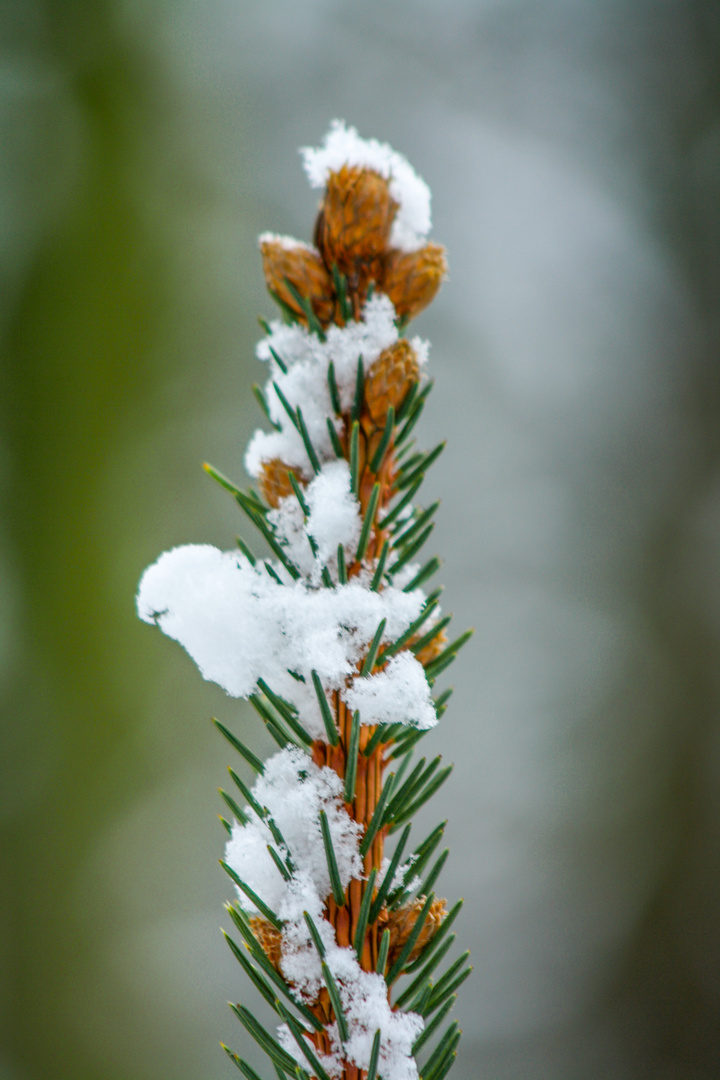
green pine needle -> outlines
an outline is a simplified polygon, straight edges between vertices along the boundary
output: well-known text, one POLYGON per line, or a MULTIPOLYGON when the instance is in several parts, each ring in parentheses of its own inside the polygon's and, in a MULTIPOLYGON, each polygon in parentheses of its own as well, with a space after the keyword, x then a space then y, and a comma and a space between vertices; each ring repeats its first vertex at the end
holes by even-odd
POLYGON ((451 620, 452 616, 446 616, 433 625, 428 632, 411 645, 410 648, 415 656, 420 652, 436 638, 449 624, 451 620))
POLYGON ((430 523, 421 533, 414 542, 403 549, 402 553, 395 563, 390 567, 388 572, 391 576, 395 576, 400 570, 404 566, 409 563, 426 542, 429 538, 434 529, 434 523, 430 523))
POLYGON ((335 453, 338 459, 344 459, 345 456, 343 448, 334 425, 330 417, 326 417, 326 422, 330 439, 335 453))
POLYGON ((427 598, 419 615, 395 642, 387 646, 384 650, 380 658, 380 662, 384 662, 389 659, 402 649, 418 631, 436 607, 441 590, 437 590, 427 598))
POLYGON ((443 1003, 471 973, 472 966, 462 970, 470 955, 469 951, 465 951, 451 966, 444 974, 433 989, 423 1015, 428 1015, 443 1003))
POLYGON ((272 565, 266 560, 264 564, 266 571, 271 578, 279 585, 283 585, 282 579, 279 576, 272 565))
POLYGON ((374 1037, 371 1052, 368 1070, 366 1080, 377 1080, 377 1068, 379 1056, 381 1031, 377 1030, 374 1037))
POLYGON ((386 977, 386 982, 389 986, 399 977, 417 941, 425 923, 435 897, 431 892, 428 896, 398 957, 392 966, 386 977))
POLYGON ((263 391, 258 384, 253 384, 253 393, 267 419, 273 428, 277 431, 281 431, 281 427, 271 416, 267 400, 263 391))
POLYGON ((392 791, 395 774, 391 772, 386 780, 372 816, 362 840, 359 849, 360 856, 364 858, 383 822, 385 806, 392 791))
POLYGON ((353 944, 359 961, 361 961, 363 952, 365 939, 370 911, 375 880, 377 872, 377 868, 373 867, 370 872, 364 891, 359 913, 355 936, 353 944))
POLYGON ((310 510, 304 497, 304 493, 293 471, 289 469, 288 474, 288 479, 300 506, 304 516, 307 519, 310 515, 310 510))
POLYGON ((259 776, 264 772, 264 766, 261 760, 216 718, 212 718, 212 722, 228 741, 241 755, 244 759, 259 776))
POLYGON ((390 542, 387 538, 383 544, 376 566, 370 586, 371 591, 378 591, 383 578, 388 555, 390 548, 390 542))
POLYGON ((449 687, 440 694, 434 700, 436 712, 440 715, 440 710, 444 710, 446 707, 448 702, 454 691, 454 687, 449 687))
MULTIPOLYGON (((288 369, 285 363, 276 351, 272 346, 268 346, 270 352, 273 358, 283 374, 287 374, 288 369)), ((272 332, 269 328, 268 333, 272 332)))
POLYGON ((394 831, 401 825, 415 814, 439 789, 454 769, 452 764, 440 772, 430 783, 418 797, 406 808, 402 812, 395 820, 389 831, 394 831))
POLYGON ((395 485, 398 490, 402 490, 414 484, 418 479, 422 479, 427 471, 440 455, 447 444, 443 441, 431 451, 424 455, 419 464, 406 475, 402 475, 395 485))
POLYGON ((423 481, 421 477, 405 494, 393 508, 385 516, 382 523, 383 529, 388 528, 399 516, 412 501, 423 481))
POLYGON ((400 863, 405 846, 412 827, 408 824, 402 834, 399 841, 376 897, 370 909, 369 916, 369 921, 374 922, 378 917, 390 888, 394 876, 400 863))
POLYGON ((344 321, 347 322, 352 318, 352 307, 347 295, 347 279, 345 275, 339 272, 337 264, 333 262, 332 269, 332 274, 341 315, 344 321))
POLYGON ((400 425, 408 414, 414 403, 416 397, 419 391, 420 383, 415 381, 411 386, 397 411, 396 420, 396 424, 400 425))
POLYGON ((321 465, 317 454, 310 438, 300 407, 298 405, 296 412, 298 430, 300 434, 313 470, 317 476, 321 470, 321 465))
POLYGON ((410 527, 405 529, 400 535, 394 538, 394 545, 396 548, 404 545, 411 541, 431 519, 441 504, 439 499, 418 516, 410 527))
POLYGON ((416 1056, 422 1048, 433 1036, 441 1025, 445 1018, 455 1005, 457 998, 453 995, 444 1005, 433 1020, 426 1027, 412 1046, 412 1053, 416 1056))
POLYGON ((338 730, 319 677, 314 669, 311 674, 313 683, 329 742, 333 746, 337 746, 339 741, 339 735, 338 730))
POLYGON ((339 992, 337 985, 327 964, 323 961, 321 966, 324 979, 338 1026, 340 1037, 342 1042, 347 1042, 349 1035, 349 1031, 339 992))
POLYGON ((278 1008, 289 1028, 293 1037, 310 1065, 318 1080, 330 1080, 330 1078, 311 1049, 309 1043, 304 1037, 304 1033, 302 1029, 295 1019, 283 1005, 278 1001, 278 1008))
POLYGON ((321 960, 325 960, 326 950, 314 921, 308 912, 304 911, 303 913, 305 921, 321 960))
POLYGON ((361 677, 369 675, 372 671, 376 658, 382 636, 385 630, 387 620, 384 617, 379 624, 371 642, 360 673, 361 677))
POLYGON ((272 846, 271 844, 267 844, 266 847, 276 867, 285 881, 291 881, 291 875, 280 856, 272 846))
POLYGON ((320 810, 319 816, 323 841, 330 879, 333 897, 338 907, 345 907, 346 899, 342 886, 327 817, 325 810, 320 810))
POLYGON ((261 973, 256 970, 250 962, 244 950, 241 949, 225 931, 222 931, 224 937, 235 957, 240 964, 247 975, 264 998, 274 1010, 276 995, 271 986, 261 973))
POLYGON ((364 757, 370 757, 378 745, 382 741, 387 741, 385 738, 385 734, 392 725, 383 725, 381 724, 377 726, 375 731, 368 742, 363 752, 364 757))
POLYGON ((396 446, 399 447, 408 439, 410 434, 419 420, 423 412, 425 406, 423 401, 413 410, 412 414, 408 419, 396 440, 396 446))
POLYGON ((404 592, 411 592, 415 589, 420 587, 426 580, 439 570, 441 563, 440 559, 435 556, 428 561, 408 584, 403 589, 404 592))
POLYGON ((299 431, 297 416, 296 412, 290 404, 284 393, 276 382, 274 380, 273 386, 280 402, 294 427, 299 431))
POLYGON ((282 922, 267 904, 266 905, 253 889, 242 880, 232 867, 224 861, 220 859, 220 864, 236 885, 258 909, 265 918, 278 930, 282 929, 282 922))
POLYGON ((261 819, 264 817, 264 811, 253 795, 250 789, 235 772, 229 765, 228 771, 233 781, 241 792, 246 801, 261 819))
POLYGON ((359 356, 357 366, 355 392, 351 416, 354 422, 359 420, 362 411, 364 395, 364 385, 365 381, 363 360, 362 356, 359 356))
POLYGON ((375 972, 384 976, 388 957, 390 941, 390 932, 387 927, 383 932, 380 945, 378 955, 375 972))
POLYGON ((255 936, 244 913, 231 904, 225 904, 226 908, 246 943, 255 961, 263 970, 267 978, 281 991, 300 1013, 307 1022, 318 1031, 324 1030, 324 1025, 303 1003, 294 997, 292 991, 280 974, 276 971, 261 945, 255 936))
POLYGON ((342 413, 342 409, 339 392, 337 384, 335 370, 333 361, 330 361, 328 368, 327 379, 331 401, 335 414, 339 417, 342 413))
MULTIPOLYGON (((409 1002, 413 1001, 429 982, 430 976, 436 968, 440 964, 455 941, 456 935, 452 934, 448 937, 441 948, 437 950, 420 973, 407 988, 397 999, 395 1003, 396 1007, 401 1008, 409 1002)), ((405 975, 415 970, 415 962, 405 967, 405 975)))
POLYGON ((346 755, 346 765, 344 799, 345 803, 351 803, 355 795, 355 786, 357 771, 360 725, 359 710, 354 711, 352 718, 350 737, 346 755))
POLYGON ((379 482, 376 482, 373 488, 364 517, 355 557, 357 562, 361 562, 366 552, 368 542, 376 513, 381 486, 379 482))
POLYGON ((422 758, 415 766, 410 775, 394 794, 386 813, 386 820, 391 821, 405 804, 410 796, 414 793, 422 782, 422 774, 426 764, 426 759, 422 758))
POLYGON ((351 491, 356 497, 358 494, 359 470, 359 421, 355 420, 352 426, 350 444, 350 471, 351 491))
POLYGON ((426 880, 422 885, 419 890, 421 894, 427 894, 434 886, 440 874, 449 855, 449 849, 445 849, 436 862, 426 880))
POLYGON ((249 1033, 274 1062, 275 1060, 279 1066, 287 1072, 294 1073, 295 1061, 266 1030, 244 1006, 230 1003, 230 1007, 249 1033))
MULTIPOLYGON (((427 944, 421 954, 406 970, 410 975, 424 965, 441 944, 448 935, 453 924, 463 906, 464 902, 461 898, 451 909, 446 916, 439 928, 427 944)), ((450 936, 454 938, 455 934, 450 936)))
POLYGON ((395 415, 394 408, 391 404, 387 413, 386 423, 381 440, 374 454, 370 464, 370 468, 373 473, 377 474, 380 468, 392 437, 395 423, 395 415))
POLYGON ((222 473, 205 461, 203 468, 208 475, 227 491, 231 493, 234 497, 243 496, 243 494, 237 486, 222 473))
POLYGON ((427 679, 435 679, 449 664, 453 662, 457 654, 462 647, 474 634, 474 629, 469 629, 453 642, 446 646, 442 653, 427 665, 425 669, 427 679))
POLYGON ((321 341, 325 342, 326 338, 324 330, 315 313, 309 298, 303 296, 292 281, 285 276, 285 283, 290 292, 295 300, 299 305, 304 313, 308 323, 308 329, 319 337, 321 341))
POLYGON ((236 542, 238 547, 242 553, 248 560, 253 567, 255 567, 257 563, 257 559, 247 544, 240 536, 236 536, 236 542))
POLYGON ((424 1066, 422 1074, 423 1080, 431 1080, 443 1065, 446 1059, 450 1058, 460 1040, 461 1034, 458 1022, 454 1020, 444 1034, 435 1050, 424 1066))
POLYGON ((250 819, 249 818, 230 795, 220 787, 218 791, 221 797, 233 814, 239 823, 243 826, 247 824, 250 819))

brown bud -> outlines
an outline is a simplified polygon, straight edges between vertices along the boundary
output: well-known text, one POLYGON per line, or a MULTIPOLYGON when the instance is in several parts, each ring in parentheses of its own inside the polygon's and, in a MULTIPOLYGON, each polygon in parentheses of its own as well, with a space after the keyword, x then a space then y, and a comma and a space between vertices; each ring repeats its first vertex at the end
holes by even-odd
MULTIPOLYGON (((407 941, 427 898, 422 896, 404 905, 397 910, 389 913, 387 925, 390 930, 391 937, 388 958, 388 970, 390 969, 407 941)), ((410 963, 419 956, 425 946, 438 930, 447 913, 445 899, 434 899, 431 905, 417 940, 406 962, 410 963)))
POLYGON ((415 351, 406 339, 402 338, 382 352, 370 369, 365 382, 365 400, 372 419, 378 426, 384 425, 388 409, 391 404, 397 411, 412 385, 419 377, 419 367, 415 351))
POLYGON ((253 933, 263 949, 274 968, 280 972, 280 965, 282 941, 281 932, 262 916, 251 916, 249 921, 253 933))
POLYGON ((320 323, 326 325, 331 321, 334 309, 334 296, 332 279, 318 251, 304 244, 277 237, 264 236, 259 239, 266 282, 269 291, 293 311, 301 322, 307 324, 307 315, 297 297, 296 293, 310 302, 313 311, 320 323))
POLYGON ((336 264, 340 272, 346 275, 351 290, 363 290, 370 280, 378 280, 382 272, 382 260, 387 247, 392 225, 398 206, 389 194, 389 182, 374 171, 345 165, 340 170, 329 175, 325 197, 316 226, 316 241, 328 268, 336 264))
POLYGON ((299 482, 305 482, 300 470, 295 467, 290 467, 279 459, 272 459, 263 463, 258 480, 258 485, 267 503, 274 508, 277 508, 281 499, 294 493, 290 482, 289 475, 290 470, 294 473, 299 482))
POLYGON ((382 289, 392 302, 399 316, 412 319, 432 301, 447 273, 447 264, 444 247, 430 242, 419 250, 414 252, 405 252, 394 250, 389 253, 386 263, 382 289))

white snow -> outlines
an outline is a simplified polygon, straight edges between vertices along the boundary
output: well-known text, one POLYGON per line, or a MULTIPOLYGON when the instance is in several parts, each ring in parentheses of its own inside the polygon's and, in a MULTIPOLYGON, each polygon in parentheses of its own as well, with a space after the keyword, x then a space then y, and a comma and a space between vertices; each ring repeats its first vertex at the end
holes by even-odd
POLYGON ((351 491, 349 466, 345 460, 336 459, 323 465, 321 471, 305 488, 304 497, 310 513, 306 522, 299 502, 294 494, 281 499, 278 507, 266 515, 278 539, 296 566, 306 574, 315 585, 319 584, 323 567, 327 566, 332 572, 336 572, 338 546, 342 545, 349 559, 357 544, 362 526, 359 503, 351 491), (316 542, 317 554, 313 555, 310 537, 316 542))
MULTIPOLYGON (((142 575, 137 600, 138 613, 144 621, 153 622, 188 651, 205 679, 218 683, 233 697, 247 697, 254 691, 258 678, 263 677, 273 690, 296 704, 303 724, 314 737, 324 737, 325 730, 311 683, 311 671, 315 668, 326 690, 343 689, 383 618, 387 620, 382 643, 394 641, 418 615, 425 598, 421 589, 406 593, 392 586, 377 592, 369 590, 363 575, 333 589, 317 588, 304 579, 279 585, 259 563, 254 569, 240 552, 222 552, 209 545, 186 545, 165 553, 142 575), (307 679, 304 685, 289 675, 291 669, 307 679)), ((280 564, 274 564, 278 573, 285 574, 280 564)))
MULTIPOLYGON (((384 349, 398 340, 395 309, 387 296, 378 293, 367 302, 360 321, 350 321, 345 327, 329 326, 325 342, 299 324, 287 325, 275 320, 270 324, 271 332, 258 343, 256 351, 259 360, 270 361, 271 375, 265 390, 271 417, 283 430, 268 433, 260 430, 255 433, 246 452, 245 465, 250 475, 258 476, 263 462, 277 458, 310 476, 312 469, 302 439, 289 417, 273 383, 277 385, 293 409, 300 407, 311 440, 320 460, 335 460, 335 455, 327 428, 327 418, 331 419, 338 433, 342 433, 342 422, 336 418, 331 402, 328 381, 328 365, 333 361, 341 405, 344 411, 350 410, 354 397, 358 360, 361 355, 366 372, 384 349), (272 356, 273 350, 288 368, 284 373, 272 356)), ((426 344, 417 339, 413 341, 421 355, 426 355, 426 344)))
POLYGON ((406 251, 413 251, 421 247, 431 227, 430 192, 428 185, 417 174, 405 157, 393 150, 388 144, 372 139, 367 140, 360 137, 356 129, 340 120, 333 120, 320 148, 305 147, 301 149, 305 171, 313 188, 322 188, 326 185, 329 174, 340 170, 341 166, 364 167, 374 171, 390 181, 390 194, 399 206, 390 237, 391 246, 406 251))
MULTIPOLYGON (((312 897, 323 899, 332 891, 319 821, 320 809, 326 812, 341 881, 344 889, 351 879, 364 876, 358 846, 364 827, 352 820, 342 804, 343 783, 333 769, 315 766, 309 755, 296 748, 286 748, 267 760, 263 774, 257 778, 252 790, 257 802, 268 810, 286 842, 286 848, 277 845, 267 824, 248 807, 249 822, 245 827, 236 822, 226 846, 225 860, 236 872, 281 919, 303 923, 303 911, 310 905, 318 911, 312 897), (296 869, 290 881, 286 882, 267 851, 267 844, 273 845, 283 859, 290 854, 296 869)), ((248 911, 256 914, 256 908, 243 892, 238 890, 240 905, 248 911)))
MULTIPOLYGON (((287 748, 270 758, 252 790, 256 800, 272 817, 286 844, 280 845, 274 839, 269 826, 249 807, 246 826, 236 823, 226 846, 225 861, 283 921, 281 969, 305 1002, 315 1001, 323 983, 320 959, 304 919, 305 910, 311 915, 326 948, 326 961, 336 981, 349 1029, 349 1039, 341 1045, 336 1023, 328 1027, 334 1052, 320 1060, 331 1076, 338 1076, 343 1056, 361 1068, 368 1068, 375 1031, 381 1030, 379 1073, 395 1080, 417 1080, 417 1068, 410 1051, 413 1043, 423 1029, 423 1020, 414 1013, 392 1012, 383 976, 362 971, 353 949, 338 947, 332 925, 323 916, 324 901, 331 889, 319 819, 321 809, 326 813, 343 889, 350 881, 364 876, 358 843, 364 828, 350 818, 342 803, 342 783, 332 768, 316 766, 305 752, 287 748), (284 861, 289 855, 293 868, 289 882, 285 880, 267 851, 270 843, 284 861)), ((304 1068, 307 1064, 288 1028, 282 1024, 278 1030, 279 1042, 304 1068)), ((241 889, 237 889, 239 905, 253 915, 258 910, 241 889)))
POLYGON ((278 245, 287 250, 295 250, 300 249, 310 251, 319 256, 319 253, 313 245, 286 235, 275 234, 271 232, 264 232, 258 236, 258 247, 266 243, 278 245))
POLYGON ((389 723, 400 723, 413 725, 421 729, 428 729, 438 723, 427 680, 422 665, 410 652, 403 651, 391 659, 385 669, 369 676, 355 679, 352 685, 345 693, 345 699, 350 708, 359 710, 364 724, 389 723))

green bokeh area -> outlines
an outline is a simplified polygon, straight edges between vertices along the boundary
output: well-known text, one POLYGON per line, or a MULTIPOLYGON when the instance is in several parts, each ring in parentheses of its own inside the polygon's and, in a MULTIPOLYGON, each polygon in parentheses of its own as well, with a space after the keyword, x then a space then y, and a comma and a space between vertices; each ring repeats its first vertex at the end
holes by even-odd
MULTIPOLYGON (((3 1080, 191 1076, 219 1064, 217 1040, 222 1035, 223 998, 216 999, 217 1037, 204 1049, 182 1024, 198 1003, 179 1001, 155 1014, 153 1000, 169 992, 167 973, 137 970, 143 933, 160 933, 164 909, 186 925, 188 948, 199 933, 214 945, 226 890, 216 863, 222 844, 216 790, 224 754, 210 728, 210 711, 235 719, 243 713, 219 693, 204 695, 193 667, 173 654, 157 688, 166 644, 136 620, 133 599, 140 571, 164 548, 191 537, 231 544, 236 517, 199 468, 204 455, 229 455, 240 468, 241 384, 248 385, 256 323, 260 282, 248 308, 244 292, 245 211, 241 196, 207 188, 191 133, 202 124, 177 81, 165 72, 137 33, 124 32, 119 4, 7 4, 0 15, 5 47, 0 83, 3 113, 3 271, 2 480, 3 494, 2 633, 2 949, 0 966, 3 1080), (207 853, 204 884, 188 867, 190 848, 207 853), (192 919, 208 900, 218 913, 210 933, 192 919), (198 703, 193 729, 175 720, 188 701, 198 703), (223 247, 236 272, 221 282, 217 262, 223 247), (117 901, 114 876, 125 879, 123 903, 117 901), (218 403, 233 396, 232 418, 218 403), (185 123, 186 144, 170 128, 185 123)), ((237 107, 234 154, 242 161, 242 107, 237 107)))

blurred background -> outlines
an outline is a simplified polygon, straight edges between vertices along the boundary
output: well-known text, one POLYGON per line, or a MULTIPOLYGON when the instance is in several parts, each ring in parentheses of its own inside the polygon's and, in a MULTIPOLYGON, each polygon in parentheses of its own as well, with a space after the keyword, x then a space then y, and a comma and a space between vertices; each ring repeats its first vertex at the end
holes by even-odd
POLYGON ((0 501, 0 693, 2 697, 0 933, 1 1080, 221 1080, 237 1074, 218 1046, 221 1039, 245 1053, 246 1039, 224 1002, 253 997, 218 933, 230 887, 217 864, 225 835, 217 820, 228 752, 209 721, 214 713, 265 753, 254 718, 202 678, 180 648, 135 619, 133 597, 142 569, 168 547, 187 541, 233 547, 241 516, 199 468, 204 459, 241 480, 243 449, 259 418, 249 388, 264 375, 253 354, 258 315, 270 316, 255 238, 264 229, 310 237, 317 196, 307 188, 296 148, 318 143, 335 115, 404 152, 434 190, 434 239, 447 244, 452 277, 416 329, 431 339, 436 388, 420 436, 425 445, 450 437, 425 494, 444 498, 433 543, 444 559, 445 608, 478 632, 450 673, 458 689, 433 743, 457 770, 414 832, 446 816, 452 854, 440 891, 467 899, 458 938, 473 951, 475 970, 458 1003, 464 1032, 455 1080, 716 1080, 720 1073, 720 322, 720 5, 709 0, 226 0, 4 0, 0 7, 0 501))

